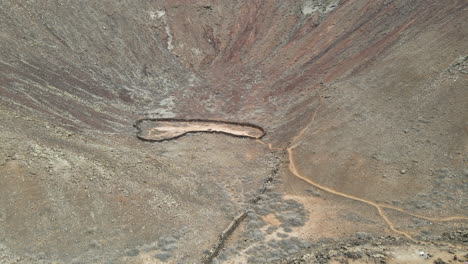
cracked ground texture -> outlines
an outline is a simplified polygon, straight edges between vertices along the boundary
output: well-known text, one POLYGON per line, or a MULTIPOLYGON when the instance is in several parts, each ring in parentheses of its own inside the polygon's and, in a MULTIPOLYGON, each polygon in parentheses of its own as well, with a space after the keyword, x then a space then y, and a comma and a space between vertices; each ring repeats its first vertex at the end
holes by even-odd
POLYGON ((463 258, 467 240, 468 115, 468 30, 466 1, 400 0, 182 1, 68 1, 64 0, 22 1, 5 0, 0 2, 0 263, 198 263, 234 218, 245 209, 247 216, 226 241, 214 262, 223 263, 307 263, 347 261, 415 263, 409 254, 426 247, 444 259, 463 258), (141 142, 135 136, 134 121, 144 118, 204 119, 255 124, 267 130, 262 142, 219 134, 188 134, 175 140, 158 143, 141 142), (276 175, 263 194, 258 194, 267 176, 276 175))

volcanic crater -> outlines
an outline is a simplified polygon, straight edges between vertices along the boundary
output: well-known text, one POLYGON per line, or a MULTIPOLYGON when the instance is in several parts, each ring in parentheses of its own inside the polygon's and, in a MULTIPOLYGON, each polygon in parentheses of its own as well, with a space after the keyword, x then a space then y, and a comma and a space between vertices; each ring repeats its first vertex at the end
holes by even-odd
POLYGON ((468 211, 468 4, 466 0, 315 0, 213 1, 154 0, 130 1, 7 0, 0 2, 0 257, 2 263, 417 263, 429 255, 431 262, 467 261, 468 211))

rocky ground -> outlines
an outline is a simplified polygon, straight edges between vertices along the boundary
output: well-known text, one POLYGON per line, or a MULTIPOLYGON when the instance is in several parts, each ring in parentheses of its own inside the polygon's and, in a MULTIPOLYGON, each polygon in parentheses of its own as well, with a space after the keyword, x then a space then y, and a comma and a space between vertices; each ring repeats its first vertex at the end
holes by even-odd
POLYGON ((143 258, 147 255, 156 260, 189 262, 201 259, 203 251, 211 247, 219 233, 256 193, 275 166, 275 153, 264 153, 259 145, 251 145, 247 140, 216 135, 194 135, 166 144, 156 145, 140 142, 131 133, 126 137, 108 133, 104 140, 102 135, 92 134, 84 135, 41 122, 33 117, 24 118, 11 112, 2 112, 1 119, 6 128, 1 131, 0 140, 2 144, 0 169, 1 173, 0 225, 2 232, 0 259, 3 263, 62 263, 102 263, 103 259, 110 263, 129 263, 135 258, 143 258), (182 160, 189 161, 179 165, 173 161, 182 160), (209 142, 214 142, 221 149, 215 149, 209 142), (262 167, 257 167, 258 162, 263 163, 262 167), (207 220, 211 225, 206 229, 207 220))
POLYGON ((309 253, 299 256, 293 257, 289 257, 277 263, 289 264, 310 263, 434 263, 438 264, 447 263, 465 263, 468 258, 466 250, 455 247, 439 245, 415 245, 404 242, 394 237, 374 237, 367 233, 357 233, 349 239, 338 241, 320 241, 315 244, 313 248, 309 249, 309 253), (422 250, 426 254, 423 256, 419 255, 422 250), (428 252, 430 257, 426 259, 428 252))
POLYGON ((0 263, 203 263, 217 245, 219 250, 209 258, 214 263, 461 263, 467 259, 468 119, 467 1, 405 0, 179 1, 119 1, 107 0, 92 2, 60 0, 0 1, 0 263), (133 123, 140 118, 212 119, 256 124, 267 130, 262 142, 216 134, 189 134, 175 140, 154 143, 137 140, 133 123), (241 213, 243 219, 220 243, 220 236, 241 213), (428 261, 419 256, 420 249, 434 254, 428 261))

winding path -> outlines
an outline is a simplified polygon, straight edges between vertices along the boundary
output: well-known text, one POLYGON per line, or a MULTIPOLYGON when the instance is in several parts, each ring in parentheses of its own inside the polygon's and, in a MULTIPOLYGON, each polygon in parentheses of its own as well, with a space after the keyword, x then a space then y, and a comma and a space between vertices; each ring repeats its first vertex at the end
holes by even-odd
MULTIPOLYGON (((158 142, 175 139, 190 133, 196 133, 200 132, 211 133, 222 133, 227 135, 254 139, 258 142, 265 145, 271 150, 285 151, 288 153, 289 165, 289 170, 294 176, 323 191, 345 198, 367 204, 375 208, 380 216, 390 229, 394 233, 401 235, 414 242, 425 243, 414 238, 408 232, 402 231, 397 229, 394 224, 384 212, 385 209, 394 210, 410 216, 435 222, 442 222, 468 220, 468 217, 462 216, 440 217, 430 217, 416 214, 395 206, 386 204, 382 204, 352 195, 344 193, 322 185, 301 174, 296 164, 294 157, 294 149, 300 145, 304 134, 314 122, 317 114, 322 104, 322 98, 319 94, 319 105, 315 110, 308 123, 292 140, 289 147, 283 148, 273 147, 271 143, 268 143, 260 139, 266 134, 263 128, 253 124, 221 121, 217 120, 189 119, 141 119, 136 121, 134 126, 137 130, 137 138, 144 141, 158 142)), ((208 255, 204 259, 203 263, 211 263, 212 259, 218 254, 225 241, 234 231, 242 220, 246 215, 245 210, 235 218, 227 228, 223 231, 214 247, 210 250, 208 255)))
POLYGON ((314 122, 317 114, 322 104, 322 97, 319 96, 320 100, 319 105, 314 112, 309 122, 293 139, 290 147, 284 148, 274 148, 272 145, 261 140, 256 141, 268 146, 269 149, 274 150, 287 150, 289 161, 289 170, 293 175, 319 189, 338 196, 367 204, 374 207, 387 225, 393 232, 404 236, 414 242, 422 242, 415 239, 408 233, 397 229, 384 212, 384 208, 394 210, 418 218, 436 222, 443 222, 463 220, 468 220, 468 217, 463 216, 441 217, 443 218, 433 217, 429 217, 413 213, 393 205, 381 204, 362 198, 344 193, 319 184, 300 173, 295 163, 293 150, 300 145, 304 133, 314 122))

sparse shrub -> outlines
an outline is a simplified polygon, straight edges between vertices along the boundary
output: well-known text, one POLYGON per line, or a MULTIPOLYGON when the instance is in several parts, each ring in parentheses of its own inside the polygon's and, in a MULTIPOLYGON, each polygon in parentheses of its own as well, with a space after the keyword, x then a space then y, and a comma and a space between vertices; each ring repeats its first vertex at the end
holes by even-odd
POLYGON ((168 260, 170 257, 171 259, 171 255, 169 253, 165 252, 161 253, 159 253, 154 256, 156 258, 164 262, 168 260))
POLYGON ((132 250, 128 250, 126 253, 127 256, 137 256, 139 254, 139 250, 137 249, 130 249, 132 250))

